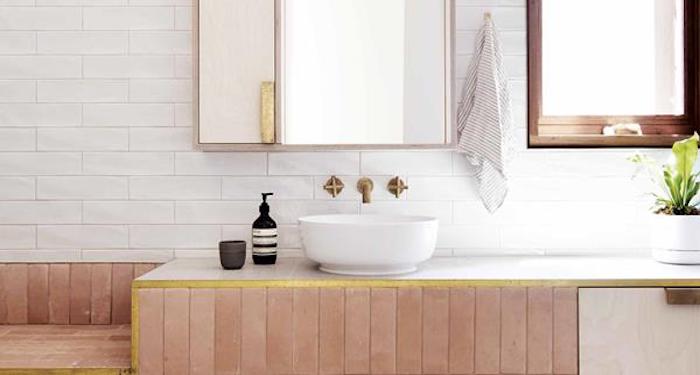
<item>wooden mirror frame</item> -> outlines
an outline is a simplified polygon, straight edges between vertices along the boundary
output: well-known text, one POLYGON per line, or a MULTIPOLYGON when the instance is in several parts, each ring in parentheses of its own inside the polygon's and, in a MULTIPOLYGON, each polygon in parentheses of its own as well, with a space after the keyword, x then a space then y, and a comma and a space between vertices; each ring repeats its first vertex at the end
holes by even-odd
POLYGON ((700 130, 700 0, 684 0, 685 8, 684 42, 685 82, 685 113, 679 116, 669 115, 641 116, 542 116, 542 0, 528 0, 527 5, 528 75, 528 144, 530 148, 579 147, 665 147, 687 137, 700 130), (640 123, 644 136, 603 136, 602 131, 604 126, 618 123, 640 123))
MULTIPOLYGON (((456 106, 454 74, 455 42, 455 0, 440 0, 445 2, 445 124, 445 133, 446 143, 442 144, 350 144, 290 145, 278 143, 280 137, 276 137, 275 143, 200 143, 199 136, 199 2, 204 0, 193 0, 192 18, 193 98, 193 141, 195 150, 207 151, 316 151, 331 150, 335 151, 364 150, 455 150, 457 145, 456 106)), ((282 84, 279 78, 282 71, 281 66, 283 58, 282 44, 282 14, 285 0, 275 0, 275 73, 276 77, 275 92, 275 134, 281 134, 281 121, 284 102, 280 100, 282 93, 282 84)))

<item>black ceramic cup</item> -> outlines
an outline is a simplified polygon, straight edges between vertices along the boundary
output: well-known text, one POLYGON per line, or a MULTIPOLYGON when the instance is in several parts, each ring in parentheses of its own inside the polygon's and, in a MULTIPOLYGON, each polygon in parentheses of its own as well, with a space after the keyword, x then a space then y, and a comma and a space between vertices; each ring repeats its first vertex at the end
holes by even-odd
POLYGON ((241 269, 245 263, 246 253, 246 241, 223 241, 219 243, 219 245, 221 266, 227 270, 234 270, 241 269))

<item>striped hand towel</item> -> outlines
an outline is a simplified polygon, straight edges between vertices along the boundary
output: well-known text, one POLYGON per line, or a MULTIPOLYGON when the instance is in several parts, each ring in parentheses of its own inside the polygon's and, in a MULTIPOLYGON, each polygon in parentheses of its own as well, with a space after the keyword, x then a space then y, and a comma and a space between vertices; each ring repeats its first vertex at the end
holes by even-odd
POLYGON ((484 25, 477 34, 473 56, 467 74, 467 78, 462 93, 462 103, 458 109, 457 119, 459 135, 458 152, 465 154, 468 161, 475 166, 479 193, 485 207, 493 214, 504 202, 508 189, 506 169, 507 165, 513 154, 511 105, 507 77, 503 65, 503 59, 497 34, 491 17, 486 16, 484 25))

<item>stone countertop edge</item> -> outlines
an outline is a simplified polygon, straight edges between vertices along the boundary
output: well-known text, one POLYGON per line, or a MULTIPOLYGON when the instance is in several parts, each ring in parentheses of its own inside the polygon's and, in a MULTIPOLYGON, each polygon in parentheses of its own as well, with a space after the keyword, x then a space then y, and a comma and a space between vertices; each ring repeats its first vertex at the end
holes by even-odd
POLYGON ((420 265, 418 271, 404 275, 363 277, 334 275, 319 271, 316 263, 304 258, 280 258, 275 266, 257 266, 248 261, 242 270, 225 270, 221 268, 218 258, 182 258, 171 261, 137 278, 134 284, 134 288, 162 287, 166 288, 273 287, 338 287, 447 286, 501 286, 642 287, 700 287, 700 266, 687 266, 662 264, 645 257, 559 256, 501 256, 487 257, 434 258, 420 265))

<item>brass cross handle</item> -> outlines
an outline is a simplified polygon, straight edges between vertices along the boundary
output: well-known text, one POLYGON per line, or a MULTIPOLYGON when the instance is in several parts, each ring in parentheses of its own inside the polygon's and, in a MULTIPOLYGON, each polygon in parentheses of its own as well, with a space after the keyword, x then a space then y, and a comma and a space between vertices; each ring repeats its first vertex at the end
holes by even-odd
POLYGON ((335 176, 331 176, 331 177, 326 183, 323 187, 333 198, 336 198, 342 191, 344 187, 343 183, 339 178, 335 176))
POLYGON ((397 176, 397 177, 392 178, 389 182, 387 188, 389 192, 393 194, 396 198, 400 198, 400 196, 403 192, 409 188, 401 178, 397 176))

